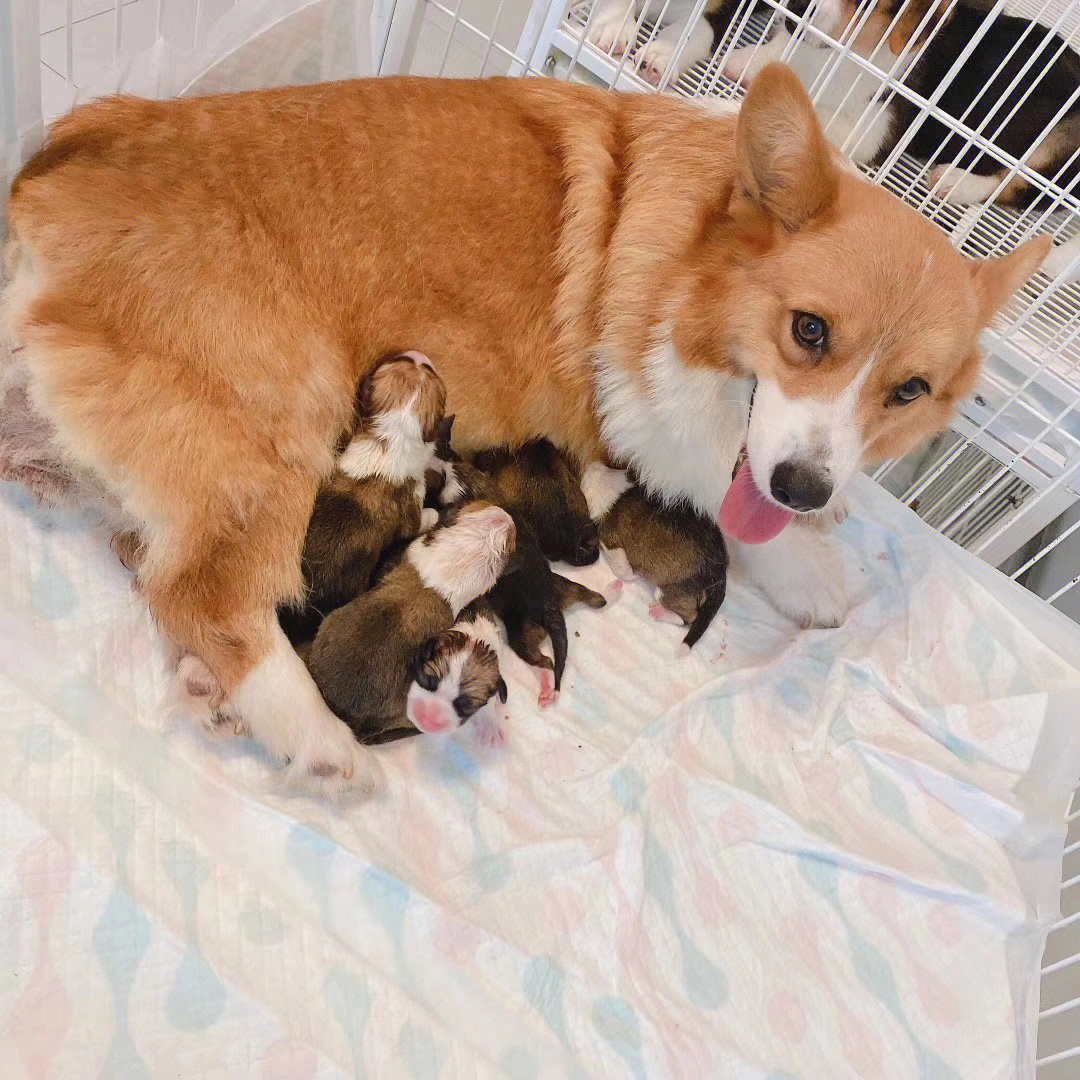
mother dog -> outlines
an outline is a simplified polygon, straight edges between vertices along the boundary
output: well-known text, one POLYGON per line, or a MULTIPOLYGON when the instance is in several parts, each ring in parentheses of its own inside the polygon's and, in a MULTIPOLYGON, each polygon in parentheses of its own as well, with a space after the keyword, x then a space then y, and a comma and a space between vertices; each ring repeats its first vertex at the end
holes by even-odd
POLYGON ((778 65, 759 74, 736 121, 667 97, 613 94, 541 79, 458 81, 393 78, 167 102, 119 98, 84 106, 61 121, 12 186, 5 323, 36 407, 53 423, 60 455, 111 493, 146 549, 138 586, 172 643, 203 658, 254 735, 310 785, 341 794, 373 788, 379 768, 328 709, 276 623, 276 605, 301 593, 300 551, 317 484, 328 471, 360 377, 388 350, 415 347, 436 359, 461 443, 474 448, 546 436, 581 458, 631 461, 650 485, 668 495, 686 495, 748 542, 742 562, 781 609, 806 623, 833 624, 843 615, 837 559, 819 529, 784 527, 792 517, 834 508, 838 493, 864 460, 902 451, 942 426, 977 374, 976 334, 1046 255, 1048 241, 1032 241, 1002 259, 970 263, 912 209, 840 168, 797 78, 778 65), (733 484, 732 468, 744 444, 748 454, 733 484))

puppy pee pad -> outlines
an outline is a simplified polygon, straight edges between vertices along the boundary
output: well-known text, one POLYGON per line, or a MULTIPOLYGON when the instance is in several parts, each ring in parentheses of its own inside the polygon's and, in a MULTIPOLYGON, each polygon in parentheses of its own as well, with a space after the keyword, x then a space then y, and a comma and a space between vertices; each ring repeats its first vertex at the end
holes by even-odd
MULTIPOLYGON (((467 728, 444 740, 417 738, 379 750, 389 781, 381 797, 342 811, 276 789, 274 766, 246 741, 212 743, 169 715, 167 666, 149 618, 100 533, 79 519, 45 522, 13 487, 0 487, 0 878, 0 1053, 5 1077, 618 1077, 997 1078, 1030 1075, 1042 933, 1056 913, 1065 802, 1080 769, 1080 629, 941 538, 866 480, 839 535, 848 557, 856 606, 839 630, 799 632, 735 580, 720 615, 690 658, 677 656, 678 630, 648 619, 649 594, 633 584, 607 610, 570 613, 570 662, 559 702, 538 711, 534 673, 507 664, 512 716, 504 748, 482 748, 467 728)), ((576 575, 595 586, 611 580, 600 565, 576 575)))

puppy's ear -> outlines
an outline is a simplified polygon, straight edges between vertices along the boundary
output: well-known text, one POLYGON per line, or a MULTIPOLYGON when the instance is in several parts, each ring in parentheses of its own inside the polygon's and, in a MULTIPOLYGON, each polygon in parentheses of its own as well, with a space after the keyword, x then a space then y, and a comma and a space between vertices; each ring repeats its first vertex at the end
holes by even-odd
POLYGON ((1033 238, 1022 244, 1006 255, 974 262, 970 266, 979 302, 980 324, 985 326, 1012 296, 1017 289, 1036 271, 1051 250, 1053 240, 1048 236, 1044 235, 1033 238))
POLYGON ((374 372, 367 375, 360 383, 357 389, 355 401, 355 415, 357 419, 368 416, 372 407, 372 403, 374 372))
POLYGON ((504 705, 507 701, 508 695, 508 689, 504 679, 500 676, 496 685, 496 693, 500 700, 504 705))
POLYGON ((825 210, 837 197, 839 173, 810 99, 797 76, 785 65, 773 63, 765 67, 752 82, 738 116, 736 136, 737 193, 760 207, 789 231, 795 231, 811 218, 825 210))
POLYGON ((426 640, 417 651, 414 662, 414 670, 418 671, 425 665, 433 660, 437 653, 440 639, 438 635, 435 635, 426 640))

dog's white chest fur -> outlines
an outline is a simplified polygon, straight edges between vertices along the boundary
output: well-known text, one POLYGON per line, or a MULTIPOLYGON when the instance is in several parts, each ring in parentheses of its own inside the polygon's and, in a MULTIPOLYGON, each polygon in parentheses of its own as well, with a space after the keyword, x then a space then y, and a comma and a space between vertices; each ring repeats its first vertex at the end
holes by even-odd
POLYGON ((621 464, 632 464, 645 488, 666 498, 687 497, 701 512, 715 517, 730 483, 734 463, 745 439, 752 379, 727 376, 705 368, 690 368, 681 360, 667 331, 645 359, 640 374, 631 373, 601 352, 594 360, 595 383, 602 435, 607 446, 621 464))

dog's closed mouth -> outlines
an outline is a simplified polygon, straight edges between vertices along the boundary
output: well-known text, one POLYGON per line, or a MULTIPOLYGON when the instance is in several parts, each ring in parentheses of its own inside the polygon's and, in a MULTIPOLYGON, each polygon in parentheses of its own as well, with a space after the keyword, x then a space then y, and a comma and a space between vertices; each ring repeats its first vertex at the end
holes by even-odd
POLYGON ((730 486, 725 496, 718 515, 718 523, 722 532, 728 537, 747 544, 761 544, 773 539, 784 529, 794 516, 793 512, 769 500, 761 491, 754 479, 748 457, 744 456, 738 464, 730 486))

